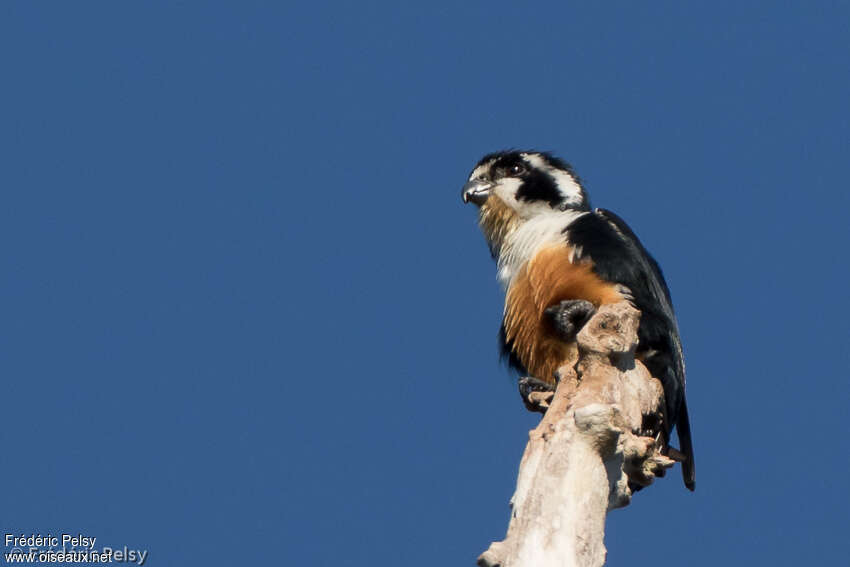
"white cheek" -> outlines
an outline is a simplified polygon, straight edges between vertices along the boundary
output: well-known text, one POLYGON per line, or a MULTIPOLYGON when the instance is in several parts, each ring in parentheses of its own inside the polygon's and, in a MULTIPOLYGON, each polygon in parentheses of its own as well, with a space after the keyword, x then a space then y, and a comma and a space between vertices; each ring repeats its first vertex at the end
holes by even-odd
POLYGON ((511 178, 507 178, 500 181, 498 185, 493 189, 493 193, 502 200, 522 218, 527 219, 534 217, 540 214, 554 212, 548 203, 540 201, 518 201, 516 195, 522 183, 521 179, 511 178))
POLYGON ((498 184, 493 188, 492 192, 508 205, 511 209, 520 210, 520 204, 516 199, 516 194, 520 187, 521 183, 519 179, 511 178, 505 178, 498 182, 498 184))

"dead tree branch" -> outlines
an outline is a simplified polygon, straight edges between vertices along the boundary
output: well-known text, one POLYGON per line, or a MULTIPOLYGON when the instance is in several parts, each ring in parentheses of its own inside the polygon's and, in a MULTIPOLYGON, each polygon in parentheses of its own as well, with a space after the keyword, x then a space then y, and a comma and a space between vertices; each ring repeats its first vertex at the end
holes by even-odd
POLYGON ((604 530, 606 514, 610 510, 628 505, 634 488, 648 485, 675 462, 661 453, 661 447, 645 424, 659 424, 664 405, 663 388, 634 357, 640 313, 626 302, 601 307, 579 334, 577 359, 561 367, 558 387, 540 424, 533 430, 521 461, 516 490, 511 502, 512 513, 505 541, 494 542, 477 560, 480 567, 598 567, 605 563, 604 530))

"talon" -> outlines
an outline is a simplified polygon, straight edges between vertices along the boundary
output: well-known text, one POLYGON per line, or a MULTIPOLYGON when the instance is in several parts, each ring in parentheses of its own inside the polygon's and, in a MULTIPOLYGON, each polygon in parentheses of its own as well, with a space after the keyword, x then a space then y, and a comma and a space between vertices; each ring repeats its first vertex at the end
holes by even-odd
POLYGON ((529 411, 534 412, 545 413, 554 395, 555 385, 543 381, 533 377, 523 377, 518 382, 519 392, 526 407, 529 411))
POLYGON ((569 341, 573 340, 578 332, 596 311, 595 306, 588 300, 565 300, 556 305, 551 306, 543 311, 550 319, 555 329, 562 339, 569 341))

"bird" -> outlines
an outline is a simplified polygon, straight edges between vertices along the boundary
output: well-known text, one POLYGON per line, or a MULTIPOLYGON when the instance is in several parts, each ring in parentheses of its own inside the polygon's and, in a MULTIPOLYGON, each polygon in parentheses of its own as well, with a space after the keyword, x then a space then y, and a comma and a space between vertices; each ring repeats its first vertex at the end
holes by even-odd
POLYGON ((685 365, 681 341, 670 293, 660 267, 628 225, 613 212, 599 208, 592 209, 583 184, 570 164, 548 152, 507 150, 486 154, 474 167, 462 189, 462 201, 478 206, 478 221, 497 266, 497 276, 505 290, 505 304, 500 333, 501 353, 511 367, 521 374, 520 391, 526 402, 529 391, 541 388, 555 390, 558 369, 576 346, 575 336, 599 306, 626 300, 641 312, 635 356, 662 382, 665 398, 663 423, 657 426, 665 450, 675 451, 682 462, 683 481, 689 490, 695 489, 695 471, 692 440, 685 394, 685 365), (669 438, 675 426, 681 447, 677 450, 669 447, 669 438))

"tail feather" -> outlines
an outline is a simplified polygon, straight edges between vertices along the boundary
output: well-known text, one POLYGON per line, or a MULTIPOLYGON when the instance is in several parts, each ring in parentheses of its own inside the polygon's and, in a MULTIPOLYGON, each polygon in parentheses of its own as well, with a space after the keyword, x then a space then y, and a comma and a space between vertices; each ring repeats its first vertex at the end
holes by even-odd
POLYGON ((694 453, 692 444, 690 426, 686 401, 683 397, 679 412, 676 426, 681 452, 685 455, 685 459, 682 463, 682 471, 684 483, 689 490, 695 491, 695 472, 694 453))

